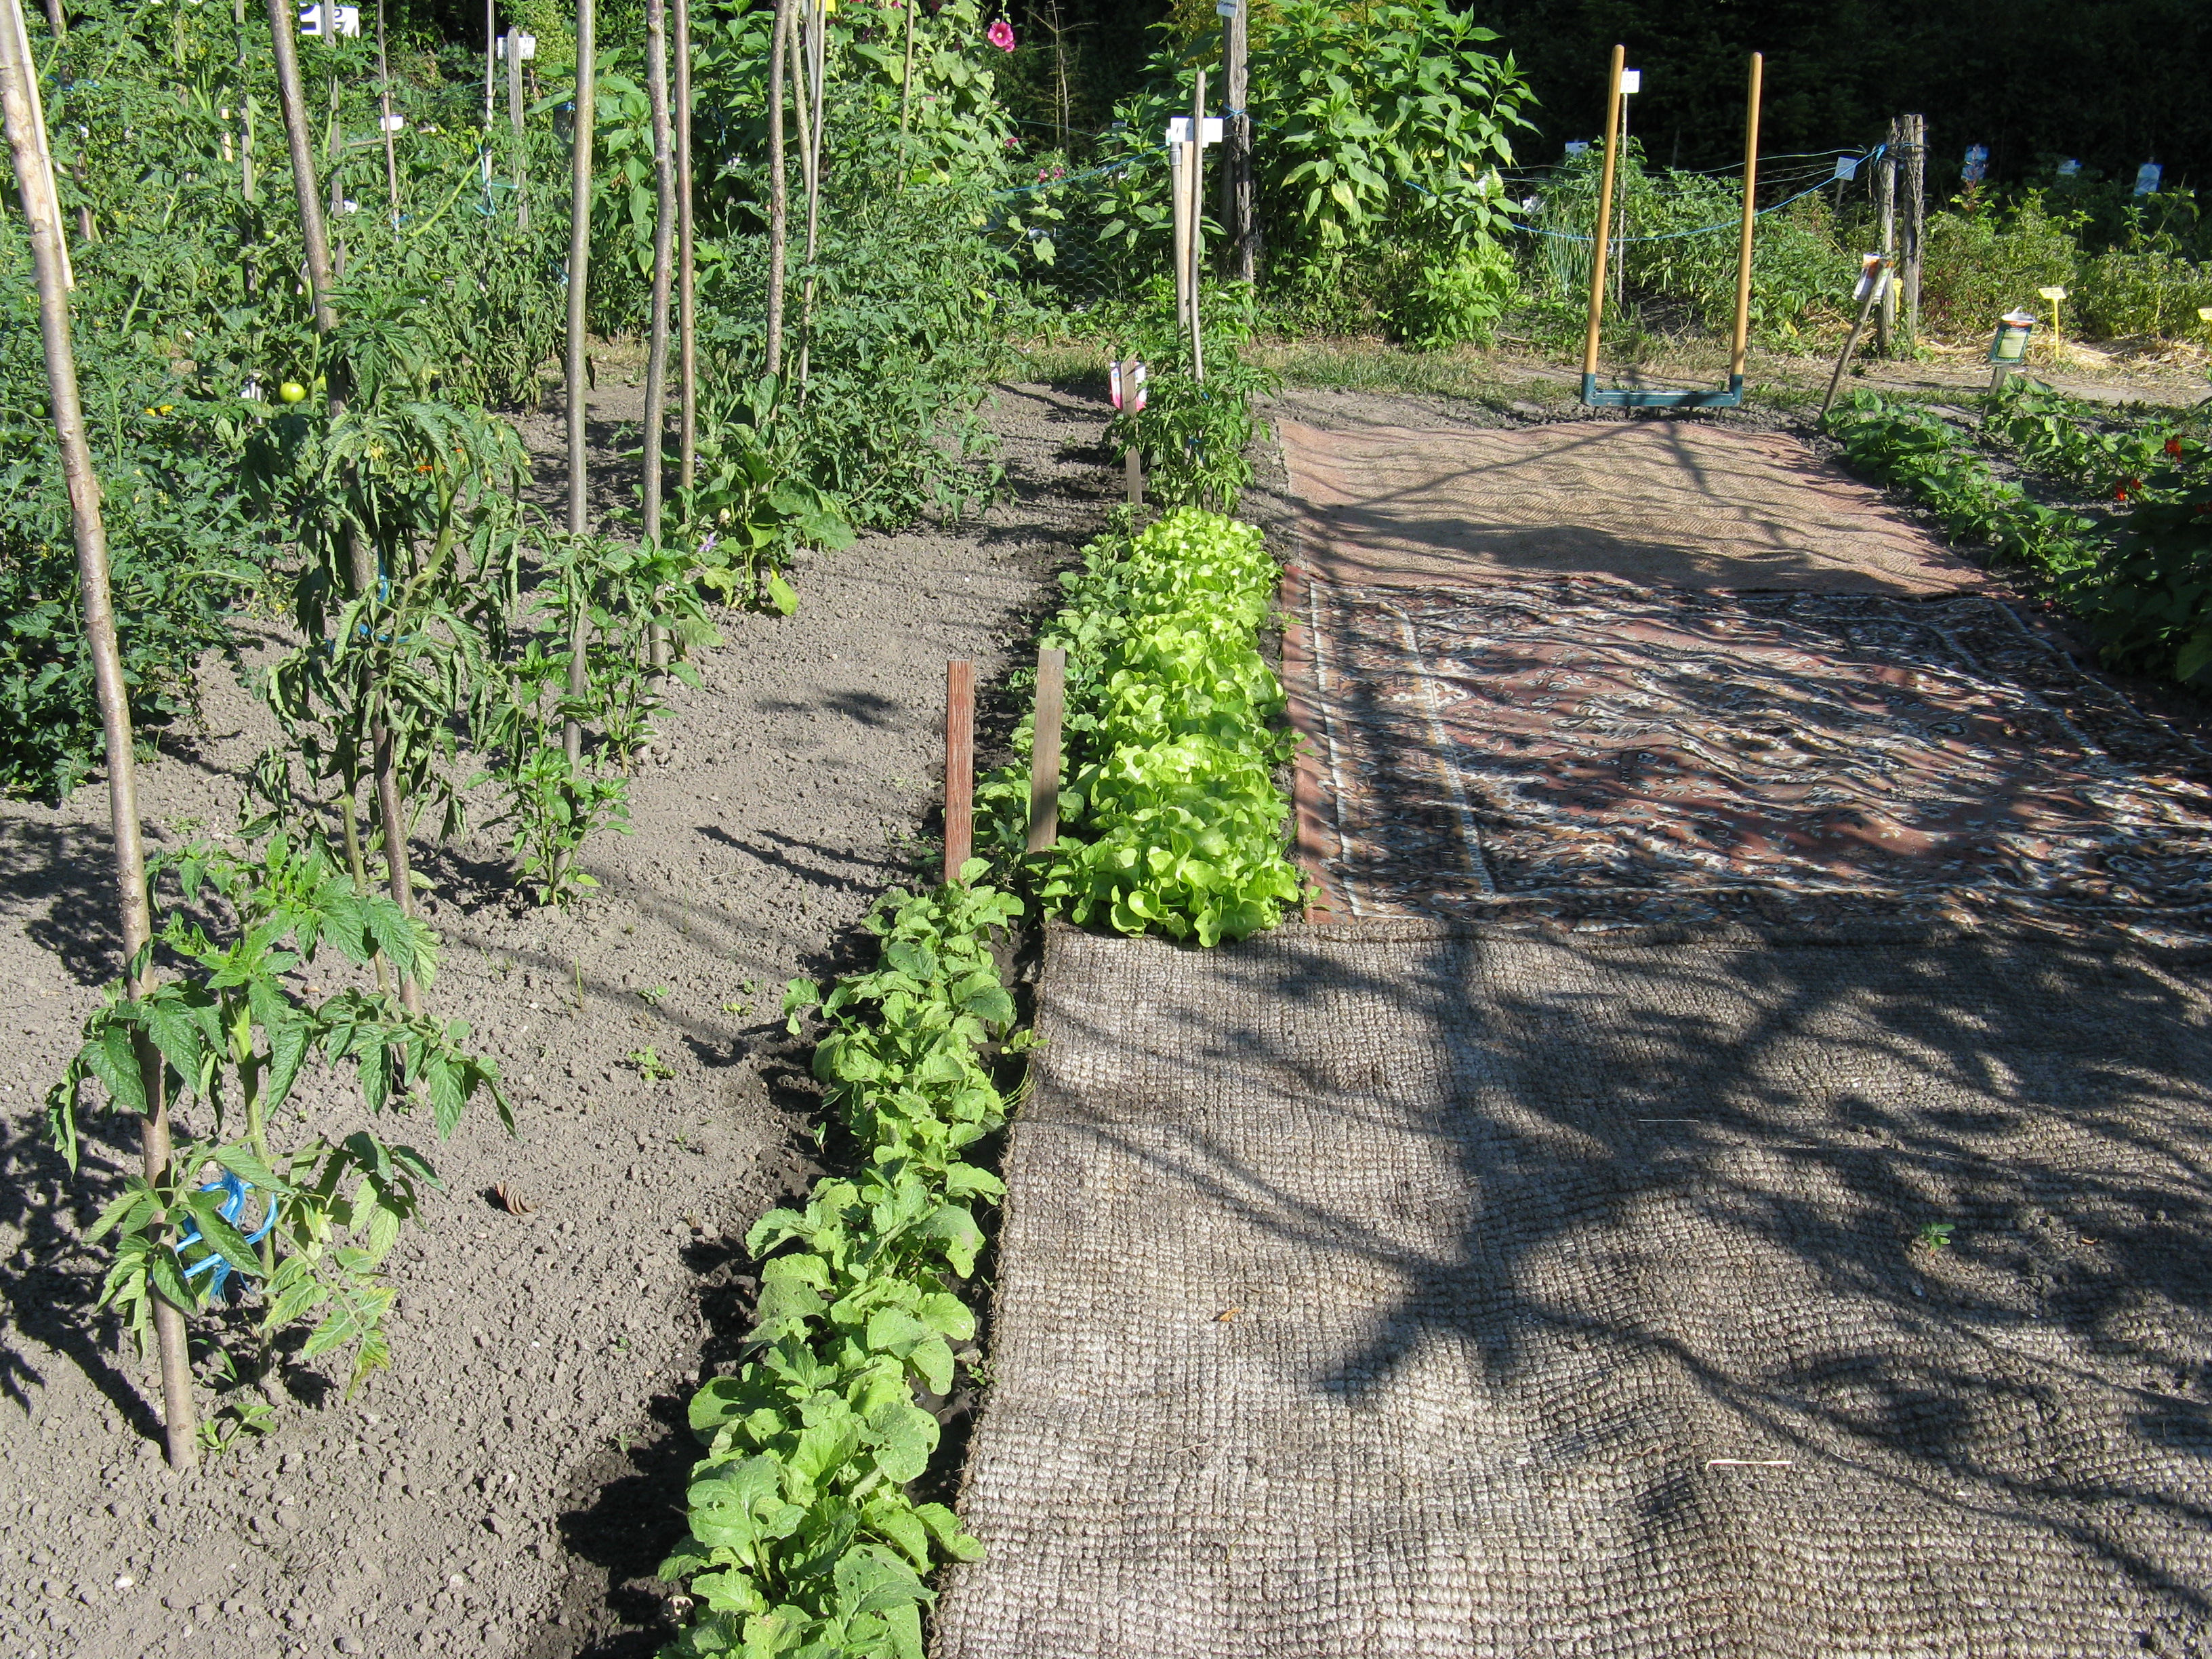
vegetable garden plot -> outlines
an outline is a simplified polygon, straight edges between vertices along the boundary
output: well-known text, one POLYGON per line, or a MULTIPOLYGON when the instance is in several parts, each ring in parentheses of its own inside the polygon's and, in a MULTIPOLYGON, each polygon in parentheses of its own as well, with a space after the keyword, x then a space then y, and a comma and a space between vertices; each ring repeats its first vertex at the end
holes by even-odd
POLYGON ((1301 841, 1334 912, 1537 918, 1586 927, 1729 917, 1805 924, 1856 915, 2015 920, 2066 928, 2117 923, 2154 938, 2203 937, 2212 919, 2212 798, 2199 781, 2207 754, 2087 673, 1998 599, 1979 595, 1912 601, 1872 594, 1712 594, 1569 580, 1417 591, 1352 588, 1312 580, 1294 593, 1287 678, 1302 732, 1301 841))
POLYGON ((1009 1141, 990 1394, 972 1449, 961 1514, 988 1553, 953 1571, 936 1626, 938 1659, 1321 1659, 1324 1656, 1661 1656, 2203 1654, 2212 1629, 2207 1283, 2206 1005, 2155 965, 2075 946, 1881 939, 1762 948, 1547 940, 1435 923, 1374 921, 1285 930, 1206 952, 1054 932, 1040 988, 1036 1085, 1009 1141))

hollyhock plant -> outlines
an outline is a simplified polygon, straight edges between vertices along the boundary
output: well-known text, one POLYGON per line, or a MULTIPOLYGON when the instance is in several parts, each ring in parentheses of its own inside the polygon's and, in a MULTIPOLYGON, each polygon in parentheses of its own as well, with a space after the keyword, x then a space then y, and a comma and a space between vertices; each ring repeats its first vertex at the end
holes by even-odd
POLYGON ((987 38, 991 44, 1003 51, 1010 52, 1015 49, 1015 36, 1010 22, 1003 17, 992 23, 987 32, 987 38))

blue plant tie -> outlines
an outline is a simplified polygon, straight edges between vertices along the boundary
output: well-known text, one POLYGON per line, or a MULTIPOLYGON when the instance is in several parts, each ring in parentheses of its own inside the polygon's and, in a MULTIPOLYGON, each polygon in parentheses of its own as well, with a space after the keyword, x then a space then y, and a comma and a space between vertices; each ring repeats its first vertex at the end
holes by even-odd
MULTIPOLYGON (((219 1181, 200 1187, 203 1193, 222 1192, 227 1195, 216 1208, 224 1219, 235 1224, 253 1188, 234 1172, 226 1170, 219 1181)), ((211 1299, 219 1298, 233 1270, 227 1260, 211 1249, 209 1256, 184 1268, 187 1279, 204 1270, 211 1270, 209 1289, 211 1299)), ((267 1200, 265 1214, 258 1231, 245 1236, 247 1244, 258 1244, 273 1228, 277 1207, 272 1196, 267 1200)), ((180 1254, 192 1244, 205 1243, 195 1220, 186 1219, 177 1247, 180 1254)))

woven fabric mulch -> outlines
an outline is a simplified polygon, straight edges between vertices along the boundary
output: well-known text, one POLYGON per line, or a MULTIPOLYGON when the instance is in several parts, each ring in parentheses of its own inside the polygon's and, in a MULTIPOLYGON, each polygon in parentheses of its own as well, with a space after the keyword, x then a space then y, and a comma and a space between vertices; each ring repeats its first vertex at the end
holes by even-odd
POLYGON ((1286 676, 1300 745, 1300 845, 1324 892, 1319 915, 1429 915, 1587 929, 1658 923, 1832 924, 1872 917, 2021 925, 2069 933, 2117 927, 2160 945, 2203 939, 2212 921, 2212 805, 2204 749, 2077 665, 2037 623, 1995 595, 1699 592, 1573 577, 1416 588, 1358 586, 1295 573, 1286 589, 1286 676))
POLYGON ((934 1623, 936 1659, 2020 1659, 2212 1656, 2212 1009, 2154 954, 1908 929, 1732 944, 1543 937, 1444 922, 1298 926, 1209 952, 1054 931, 1040 982, 1036 1086, 1010 1135, 989 1391, 971 1449, 961 1511, 989 1553, 951 1573, 934 1623))

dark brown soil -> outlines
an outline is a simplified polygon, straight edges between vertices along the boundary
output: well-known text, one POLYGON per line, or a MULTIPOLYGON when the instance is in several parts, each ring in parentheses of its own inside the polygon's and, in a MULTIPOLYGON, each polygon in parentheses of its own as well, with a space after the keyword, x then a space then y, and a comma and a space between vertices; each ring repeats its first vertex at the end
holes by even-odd
MULTIPOLYGON (((516 1135, 480 1111, 434 1154, 448 1188, 395 1256, 394 1365, 345 1401, 342 1370, 294 1361, 273 1432, 174 1479, 158 1457, 151 1370, 94 1304, 103 1255, 79 1236, 135 1158, 122 1124, 103 1125, 75 1182, 44 1143, 40 1102, 118 963, 108 884, 105 792, 88 787, 58 808, 0 807, 0 994, 12 1024, 0 1072, 0 1285, 10 1304, 0 1340, 0 1446, 16 1497, 0 1507, 0 1652, 26 1659, 122 1659, 155 1655, 646 1655, 669 1632, 653 1567, 681 1532, 685 1397, 743 1329, 746 1227, 811 1176, 810 1084, 776 1018, 787 978, 831 971, 873 897, 928 859, 947 658, 973 657, 985 682, 1002 673, 1061 565, 1117 494, 1093 398, 1031 385, 1001 389, 992 406, 1015 497, 975 522, 874 536, 800 567, 797 617, 718 617, 725 643, 699 657, 703 690, 674 689, 660 763, 635 783, 631 833, 594 842, 586 857, 600 890, 565 915, 518 902, 503 848, 486 836, 416 855, 436 884, 426 911, 447 945, 433 1010, 469 1022, 513 1086, 516 1135), (517 1217, 490 1200, 501 1183, 537 1206, 517 1217), (674 1076, 647 1076, 647 1050, 674 1076)), ((210 674, 204 728, 140 774, 150 835, 165 843, 233 823, 246 769, 267 737, 266 714, 219 663, 210 674)), ((603 373, 592 413, 605 485, 629 389, 603 373)), ((524 422, 541 454, 558 450, 557 420, 524 422)), ((309 1098, 308 1123, 343 1102, 309 1098)))

